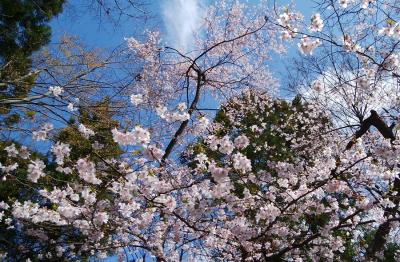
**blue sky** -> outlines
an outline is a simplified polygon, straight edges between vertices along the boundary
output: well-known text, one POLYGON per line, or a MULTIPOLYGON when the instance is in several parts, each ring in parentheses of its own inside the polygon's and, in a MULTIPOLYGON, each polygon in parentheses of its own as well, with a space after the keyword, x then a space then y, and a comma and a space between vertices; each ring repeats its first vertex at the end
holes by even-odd
MULTIPOLYGON (((104 17, 100 18, 96 11, 89 13, 87 7, 87 3, 91 1, 69 0, 64 9, 65 11, 51 22, 52 30, 52 43, 56 43, 64 33, 77 36, 86 44, 90 46, 104 48, 112 48, 122 43, 125 37, 140 35, 146 27, 159 29, 163 33, 163 37, 167 42, 174 38, 180 38, 179 33, 188 31, 184 26, 189 27, 196 22, 196 17, 199 16, 199 6, 205 5, 212 0, 149 0, 150 4, 147 7, 152 17, 145 25, 141 19, 135 20, 122 18, 119 24, 115 26, 104 17)), ((298 10, 304 13, 305 17, 310 16, 310 11, 313 4, 313 0, 297 0, 293 1, 287 0, 277 0, 277 4, 284 5, 293 2, 298 10)), ((241 0, 250 4, 258 2, 256 0, 241 0)))
MULTIPOLYGON (((113 48, 124 42, 124 37, 140 34, 144 27, 144 25, 141 20, 123 19, 116 26, 105 17, 99 17, 97 12, 95 10, 92 14, 86 6, 89 1, 71 0, 66 3, 64 8, 64 12, 56 18, 52 20, 51 24, 52 28, 52 43, 57 43, 61 36, 65 33, 69 35, 76 36, 85 44, 91 47, 96 47, 108 49, 113 48)), ((154 0, 150 7, 150 11, 154 14, 155 19, 159 20, 160 17, 159 0, 154 0)), ((151 22, 155 23, 156 21, 151 22)))
MULTIPOLYGON (((124 44, 124 37, 134 37, 140 38, 145 28, 157 29, 161 31, 162 39, 170 45, 177 47, 187 46, 188 36, 195 26, 201 13, 201 7, 208 4, 211 0, 145 0, 142 2, 149 2, 147 8, 152 18, 145 22, 141 19, 130 19, 122 18, 120 22, 116 25, 110 22, 104 17, 99 17, 98 12, 94 11, 90 13, 86 5, 92 1, 87 0, 69 0, 65 7, 65 11, 51 22, 52 30, 52 43, 57 43, 62 35, 66 34, 79 37, 81 43, 91 47, 106 49, 111 50, 119 45, 124 44)), ((297 53, 297 48, 294 44, 288 51, 288 55, 284 57, 278 56, 274 57, 273 66, 270 67, 275 76, 284 86, 286 78, 285 75, 285 65, 290 64, 292 59, 297 53)), ((295 8, 304 14, 306 21, 312 14, 312 7, 315 5, 313 0, 276 0, 277 5, 287 5, 291 3, 295 5, 295 8)), ((257 3, 259 0, 240 0, 250 4, 257 3)), ((284 92, 281 96, 287 96, 284 92)))

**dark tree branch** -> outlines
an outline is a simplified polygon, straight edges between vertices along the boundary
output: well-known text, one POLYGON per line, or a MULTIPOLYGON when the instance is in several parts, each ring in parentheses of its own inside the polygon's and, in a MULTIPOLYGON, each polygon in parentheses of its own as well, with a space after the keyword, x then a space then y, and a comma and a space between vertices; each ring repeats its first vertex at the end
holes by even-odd
MULTIPOLYGON (((355 139, 362 137, 369 129, 373 125, 381 134, 384 138, 388 139, 395 140, 395 137, 393 133, 393 124, 389 127, 381 118, 375 110, 371 110, 371 114, 366 120, 362 121, 360 129, 356 131, 353 139, 346 145, 346 150, 350 149, 355 143, 355 139)), ((390 232, 391 228, 390 221, 388 220, 381 224, 375 234, 374 238, 372 242, 369 246, 366 254, 368 258, 375 258, 375 254, 383 250, 387 237, 390 232)), ((394 182, 394 190, 398 192, 391 200, 397 205, 393 208, 386 208, 384 213, 386 217, 394 216, 397 210, 399 204, 400 188, 400 179, 397 177, 394 182)))
POLYGON ((361 122, 361 124, 360 128, 355 134, 353 139, 347 144, 346 149, 347 150, 348 150, 355 144, 355 140, 361 137, 368 131, 371 126, 374 126, 381 134, 384 138, 388 139, 395 140, 395 136, 394 136, 392 128, 387 125, 381 118, 375 110, 371 110, 371 115, 366 119, 361 122))
MULTIPOLYGON (((164 165, 165 162, 171 153, 178 140, 179 136, 181 136, 188 124, 190 119, 183 121, 176 132, 175 132, 174 136, 169 143, 166 149, 164 154, 161 159, 161 165, 164 165)), ((197 84, 196 89, 195 96, 189 108, 188 113, 191 116, 196 108, 197 105, 200 98, 200 94, 201 88, 204 83, 202 80, 204 77, 203 73, 199 70, 196 70, 197 74, 198 74, 197 79, 197 84)))

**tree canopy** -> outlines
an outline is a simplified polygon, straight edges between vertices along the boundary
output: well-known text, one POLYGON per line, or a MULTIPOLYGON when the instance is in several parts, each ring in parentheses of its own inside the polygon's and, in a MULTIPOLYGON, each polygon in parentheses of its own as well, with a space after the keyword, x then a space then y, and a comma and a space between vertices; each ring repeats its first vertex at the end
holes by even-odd
POLYGON ((2 80, 6 84, 0 103, 12 117, 4 117, 0 132, 0 259, 7 261, 79 261, 105 258, 112 255, 132 261, 400 261, 400 146, 399 141, 400 5, 398 0, 317 0, 311 17, 305 17, 291 5, 285 6, 264 1, 254 4, 231 0, 213 2, 206 6, 199 30, 193 33, 189 50, 167 45, 160 31, 143 28, 144 35, 125 38, 125 44, 109 52, 86 47, 67 35, 56 47, 48 47, 34 53, 48 41, 48 20, 61 11, 63 2, 3 1, 0 7, 14 16, 2 16, 0 27, 8 28, 0 42, 6 46, 0 54, 4 62, 2 80), (278 81, 279 62, 291 48, 299 48, 296 58, 288 70, 288 78, 278 81), (18 89, 18 77, 32 76, 27 89, 18 89), (282 84, 293 92, 280 95, 282 84), (15 76, 6 71, 9 65, 15 67, 15 76))

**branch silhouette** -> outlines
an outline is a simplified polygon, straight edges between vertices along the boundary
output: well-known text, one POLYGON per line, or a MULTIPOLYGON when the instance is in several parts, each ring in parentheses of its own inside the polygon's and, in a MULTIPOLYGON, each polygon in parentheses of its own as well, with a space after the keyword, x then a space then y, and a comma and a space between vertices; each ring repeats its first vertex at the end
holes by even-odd
POLYGON ((350 141, 349 142, 346 147, 346 150, 349 150, 355 143, 355 139, 362 137, 373 125, 380 132, 383 137, 388 139, 395 140, 395 137, 392 129, 393 127, 394 126, 389 127, 381 118, 377 112, 375 110, 371 110, 370 112, 371 114, 368 118, 363 121, 362 121, 360 129, 355 133, 354 137, 355 138, 350 141))

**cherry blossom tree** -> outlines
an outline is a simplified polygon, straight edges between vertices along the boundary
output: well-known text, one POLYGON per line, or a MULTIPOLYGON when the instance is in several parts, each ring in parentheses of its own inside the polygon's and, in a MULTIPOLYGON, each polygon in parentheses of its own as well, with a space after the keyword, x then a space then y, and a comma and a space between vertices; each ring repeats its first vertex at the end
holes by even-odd
MULTIPOLYGON (((160 261, 264 261, 371 260, 398 259, 399 197, 400 184, 398 165, 399 146, 395 125, 387 120, 397 120, 397 99, 383 97, 397 89, 397 1, 321 1, 319 7, 306 24, 302 15, 290 7, 269 6, 264 0, 257 6, 246 5, 237 1, 219 1, 209 6, 189 53, 163 44, 159 32, 146 31, 146 39, 127 38, 128 57, 135 60, 135 70, 128 66, 124 68, 135 79, 113 93, 104 93, 118 98, 118 115, 104 119, 96 115, 96 107, 88 103, 88 111, 80 110, 78 119, 57 135, 51 120, 39 127, 31 126, 32 140, 48 142, 50 158, 41 157, 20 144, 7 144, 4 148, 8 158, 1 165, 2 177, 20 186, 24 185, 33 194, 27 197, 20 195, 0 201, 0 219, 4 230, 36 237, 36 243, 16 242, 18 255, 2 253, 5 259, 76 260, 92 257, 106 257, 109 252, 119 252, 121 257, 160 261), (303 100, 296 98, 293 104, 276 98, 277 82, 268 68, 274 53, 282 54, 291 42, 296 44, 305 58, 316 57, 321 60, 339 57, 323 69, 299 80, 303 100), (209 119, 206 99, 213 99, 222 106, 214 122, 209 119), (75 138, 69 142, 60 138, 66 136, 75 138)), ((47 90, 53 100, 62 100, 65 89, 59 85, 51 85, 47 90)), ((89 83, 90 79, 80 78, 76 83, 89 83)), ((94 98, 82 91, 87 101, 94 98)), ((63 105, 74 111, 74 105, 63 105)))
MULTIPOLYGON (((93 255, 105 256, 106 252, 125 247, 141 249, 160 260, 182 256, 202 256, 200 240, 191 233, 182 197, 189 194, 204 180, 192 176, 189 169, 175 163, 177 149, 190 141, 190 137, 205 131, 209 121, 201 111, 201 96, 212 94, 218 100, 237 94, 243 87, 264 88, 273 93, 276 85, 265 63, 272 51, 282 52, 281 44, 273 36, 272 28, 265 17, 258 15, 257 11, 235 2, 221 2, 209 8, 202 31, 198 33, 194 51, 185 54, 171 47, 162 47, 157 32, 147 32, 148 38, 144 43, 129 37, 127 43, 131 53, 140 59, 141 72, 136 75, 134 84, 122 91, 131 93, 126 102, 132 103, 131 107, 137 108, 136 114, 120 121, 120 126, 112 130, 113 139, 127 152, 119 157, 96 155, 96 148, 86 156, 78 159, 73 159, 70 145, 59 143, 54 144, 51 151, 55 156, 56 171, 67 176, 73 175, 74 179, 64 184, 41 183, 45 179, 54 176, 43 160, 30 159, 25 180, 19 180, 13 175, 19 167, 8 165, 3 167, 3 177, 23 183, 27 183, 37 191, 38 198, 28 200, 21 199, 4 204, 3 219, 10 229, 23 230, 34 227, 34 233, 42 236, 38 242, 54 243, 48 252, 36 251, 39 259, 60 257, 71 259, 93 255), (58 236, 45 233, 53 227, 60 229, 58 236), (193 250, 186 250, 193 245, 193 250)), ((76 124, 83 140, 88 140, 96 147, 96 132, 81 122, 76 124)), ((33 139, 40 141, 52 138, 53 125, 46 124, 33 132, 33 139)), ((56 98, 62 95, 63 88, 55 85, 48 90, 56 98)), ((16 145, 10 157, 18 157, 21 153, 16 145)), ((21 253, 24 257, 24 248, 22 244, 21 253)))
MULTIPOLYGON (((319 12, 312 17, 308 30, 295 28, 291 24, 297 22, 292 19, 285 20, 286 24, 278 22, 284 29, 284 34, 290 33, 292 38, 308 39, 308 44, 299 43, 300 50, 304 53, 319 52, 316 57, 309 57, 297 64, 299 75, 303 75, 296 84, 305 98, 327 109, 332 117, 336 131, 342 134, 343 138, 351 136, 352 140, 346 143, 347 150, 360 142, 363 148, 369 147, 369 136, 385 138, 391 150, 395 150, 397 141, 398 95, 398 68, 397 64, 398 42, 396 37, 398 1, 320 1, 318 6, 319 12)), ((385 207, 383 210, 386 221, 382 221, 377 227, 376 232, 371 232, 371 243, 366 244, 365 256, 369 259, 383 259, 384 249, 390 247, 390 237, 398 231, 398 224, 389 222, 395 215, 398 203, 395 197, 386 197, 392 201, 391 207, 385 207)), ((382 197, 388 189, 398 192, 399 176, 395 175, 385 190, 379 190, 378 196, 382 197)), ((388 168, 395 168, 395 164, 386 163, 388 168)), ((288 11, 281 16, 287 16, 288 11)))

